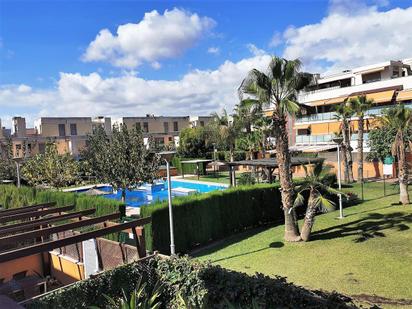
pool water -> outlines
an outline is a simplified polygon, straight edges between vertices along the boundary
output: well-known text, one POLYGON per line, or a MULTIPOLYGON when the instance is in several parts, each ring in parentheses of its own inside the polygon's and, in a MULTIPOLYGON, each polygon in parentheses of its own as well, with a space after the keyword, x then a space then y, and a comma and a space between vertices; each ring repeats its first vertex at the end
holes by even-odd
MULTIPOLYGON (((167 182, 164 183, 164 188, 158 191, 152 191, 152 192, 140 189, 134 190, 127 190, 126 195, 126 205, 133 207, 141 207, 139 206, 150 204, 159 200, 167 200, 168 196, 167 186, 167 182)), ((172 189, 178 188, 182 188, 195 190, 199 193, 205 193, 217 190, 222 190, 226 189, 226 186, 218 185, 214 185, 202 183, 182 181, 172 180, 172 189)), ((102 195, 102 197, 112 199, 121 200, 121 192, 120 189, 117 193, 113 193, 105 195, 102 195)), ((112 192, 112 186, 103 186, 98 188, 99 190, 108 192, 112 192)), ((77 192, 83 192, 88 190, 82 190, 77 192)), ((174 196, 176 194, 171 194, 174 196)))

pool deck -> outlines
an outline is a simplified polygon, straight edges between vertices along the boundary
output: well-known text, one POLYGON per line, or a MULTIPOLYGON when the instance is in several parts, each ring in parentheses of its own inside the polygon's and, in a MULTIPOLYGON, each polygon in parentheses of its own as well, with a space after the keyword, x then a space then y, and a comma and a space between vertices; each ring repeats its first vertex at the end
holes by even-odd
MULTIPOLYGON (((195 180, 192 179, 188 180, 181 177, 183 176, 172 176, 172 180, 175 180, 183 182, 192 183, 197 183, 202 184, 215 186, 219 187, 223 187, 227 188, 231 186, 228 184, 219 183, 215 182, 211 182, 195 180)), ((185 174, 185 177, 196 176, 196 175, 185 174)))
POLYGON ((110 186, 110 184, 103 184, 99 183, 101 184, 95 184, 87 185, 76 187, 64 189, 61 191, 66 192, 72 192, 82 190, 86 190, 94 188, 104 187, 106 186, 110 186))

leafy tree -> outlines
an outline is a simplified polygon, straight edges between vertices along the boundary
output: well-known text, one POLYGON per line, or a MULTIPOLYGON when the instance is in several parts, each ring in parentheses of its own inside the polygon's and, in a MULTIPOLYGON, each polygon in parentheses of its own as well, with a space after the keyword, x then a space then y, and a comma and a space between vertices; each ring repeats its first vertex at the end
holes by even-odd
POLYGON ((363 182, 363 164, 364 158, 363 145, 364 137, 363 139, 364 133, 364 118, 367 111, 371 108, 374 103, 374 100, 367 99, 365 95, 355 97, 349 101, 350 107, 354 113, 358 118, 358 182, 363 182))
POLYGON ((246 131, 246 133, 251 133, 255 126, 257 121, 262 117, 262 104, 260 101, 253 99, 246 99, 241 101, 236 105, 235 110, 235 115, 236 121, 239 127, 240 127, 246 131))
POLYGON ((210 131, 211 141, 217 145, 219 149, 224 149, 229 151, 229 160, 233 163, 234 157, 234 152, 236 144, 236 139, 240 133, 240 129, 237 125, 236 118, 231 118, 228 114, 226 110, 223 110, 222 114, 215 113, 211 115, 215 118, 209 125, 210 131))
MULTIPOLYGON (((377 127, 370 130, 368 137, 368 146, 370 147, 370 151, 367 156, 367 160, 372 160, 379 159, 382 163, 386 157, 392 156, 391 147, 396 135, 396 129, 392 128, 388 128, 386 125, 382 127, 377 127)), ((412 132, 408 131, 407 137, 412 137, 412 132)))
POLYGON ((160 159, 159 156, 149 149, 144 143, 142 132, 136 128, 129 130, 125 124, 118 126, 113 126, 112 134, 109 138, 103 128, 96 128, 94 134, 88 136, 87 146, 82 152, 82 157, 88 164, 98 180, 106 183, 110 183, 114 190, 121 190, 122 194, 122 200, 124 203, 126 196, 126 190, 140 185, 146 182, 152 182, 157 176, 158 167, 160 159))
POLYGON ((13 157, 12 142, 10 138, 9 138, 4 141, 5 142, 0 141, 0 180, 14 180, 16 177, 16 169, 15 164, 13 161, 13 157))
POLYGON ((336 106, 335 111, 335 119, 341 122, 340 130, 343 138, 342 147, 342 157, 344 165, 344 179, 346 183, 350 183, 354 181, 353 172, 353 163, 352 148, 350 144, 351 137, 350 128, 350 120, 354 113, 348 104, 345 102, 336 106))
POLYGON ((295 200, 294 207, 298 207, 305 204, 304 192, 308 192, 309 196, 304 222, 301 233, 302 240, 309 241, 316 214, 319 210, 324 212, 330 210, 334 210, 335 205, 328 197, 328 195, 335 195, 340 194, 340 192, 325 184, 323 177, 328 177, 328 174, 324 175, 324 168, 323 161, 317 163, 314 167, 310 169, 306 165, 302 165, 305 171, 305 177, 301 183, 296 189, 297 194, 295 200))
POLYGON ((250 160, 254 160, 254 152, 259 149, 262 140, 261 133, 260 131, 255 131, 247 133, 246 133, 237 139, 236 143, 238 148, 247 152, 248 155, 250 160))
POLYGON ((391 149, 392 155, 397 157, 398 161, 400 194, 400 202, 404 205, 409 204, 408 182, 409 180, 408 163, 406 159, 406 151, 407 147, 411 148, 412 142, 409 134, 412 124, 412 109, 406 108, 402 103, 393 107, 383 110, 380 120, 384 127, 395 130, 396 134, 392 142, 391 149))
POLYGON ((45 153, 36 155, 31 158, 24 163, 22 169, 22 174, 28 183, 33 186, 46 184, 52 187, 59 188, 63 187, 76 182, 78 178, 79 169, 78 164, 71 155, 67 153, 62 155, 58 154, 56 143, 48 142, 46 145, 45 153))
POLYGON ((208 152, 212 151, 213 147, 210 141, 209 135, 208 128, 202 127, 197 127, 193 128, 185 128, 180 132, 179 141, 178 153, 183 157, 196 158, 201 158, 205 157, 208 152))
POLYGON ((294 114, 301 108, 297 102, 297 96, 298 92, 308 86, 312 79, 312 74, 300 72, 301 63, 298 59, 294 60, 288 60, 277 57, 273 57, 269 64, 266 74, 256 69, 250 71, 239 87, 239 92, 241 101, 245 95, 253 98, 264 104, 269 104, 273 105, 272 126, 273 132, 276 139, 276 148, 277 154, 276 158, 279 165, 280 182, 282 190, 282 202, 285 218, 285 239, 288 241, 298 241, 300 238, 295 212, 293 208, 294 185, 292 180, 291 163, 288 141, 287 119, 289 114, 294 114))

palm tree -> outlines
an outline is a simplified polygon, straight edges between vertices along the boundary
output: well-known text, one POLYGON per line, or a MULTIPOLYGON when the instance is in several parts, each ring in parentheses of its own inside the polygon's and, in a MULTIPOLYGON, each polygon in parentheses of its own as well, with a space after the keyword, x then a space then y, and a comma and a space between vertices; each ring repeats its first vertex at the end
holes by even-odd
POLYGON ((251 132, 256 122, 262 115, 262 105, 260 101, 253 99, 249 98, 241 101, 236 105, 235 110, 235 116, 240 126, 241 126, 246 130, 246 134, 251 132))
POLYGON ((312 74, 300 72, 301 64, 300 60, 288 60, 277 57, 273 57, 269 64, 267 72, 264 73, 256 69, 251 70, 241 84, 239 88, 239 95, 242 100, 244 95, 251 96, 263 104, 271 104, 273 107, 272 124, 274 136, 276 139, 276 149, 277 153, 276 157, 279 168, 282 202, 285 218, 285 240, 290 241, 300 241, 300 236, 295 213, 293 206, 294 185, 292 180, 291 169, 291 162, 288 141, 287 119, 288 115, 296 113, 300 108, 297 102, 297 96, 298 92, 307 86, 312 80, 312 74))
POLYGON ((235 122, 228 114, 226 110, 224 110, 220 116, 217 112, 211 114, 214 120, 211 126, 213 129, 214 140, 218 141, 219 144, 224 144, 229 150, 230 162, 233 162, 234 156, 234 151, 236 138, 238 134, 238 130, 235 126, 235 122))
POLYGON ((363 161, 364 155, 363 151, 364 121, 365 114, 371 107, 374 103, 374 100, 369 99, 364 95, 355 97, 349 101, 350 107, 354 113, 358 118, 358 178, 358 182, 363 182, 363 161))
POLYGON ((350 127, 350 120, 354 113, 350 107, 346 102, 336 106, 335 111, 335 119, 341 122, 341 130, 343 139, 342 148, 342 157, 344 165, 344 179, 346 183, 350 183, 354 181, 353 172, 353 166, 352 149, 350 143, 351 138, 350 127))
POLYGON ((326 195, 336 195, 342 193, 326 185, 322 181, 322 174, 324 171, 323 161, 316 164, 313 168, 309 169, 304 165, 303 167, 305 171, 305 177, 301 184, 297 188, 297 192, 293 207, 298 207, 305 204, 304 192, 309 192, 309 196, 307 206, 304 222, 300 236, 303 241, 309 241, 316 214, 319 210, 324 212, 335 209, 335 204, 326 195))
POLYGON ((400 104, 382 111, 382 116, 380 119, 383 125, 389 129, 393 129, 396 130, 396 135, 393 142, 391 151, 393 156, 396 156, 398 160, 399 177, 400 197, 400 202, 404 205, 409 204, 408 183, 409 174, 408 171, 408 166, 406 158, 406 149, 409 143, 409 148, 411 148, 411 138, 409 133, 412 123, 412 109, 406 107, 402 104, 400 104))

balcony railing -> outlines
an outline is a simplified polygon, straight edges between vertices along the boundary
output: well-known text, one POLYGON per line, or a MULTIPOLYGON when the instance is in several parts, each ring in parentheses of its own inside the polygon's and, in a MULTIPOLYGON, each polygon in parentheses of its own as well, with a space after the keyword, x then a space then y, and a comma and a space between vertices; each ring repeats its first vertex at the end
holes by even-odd
MULTIPOLYGON (((296 144, 310 144, 329 143, 333 143, 332 139, 334 135, 332 134, 327 134, 323 135, 297 135, 296 138, 296 144)), ((357 141, 358 137, 358 134, 352 134, 351 139, 351 141, 357 141)), ((364 133, 364 142, 368 142, 368 133, 364 133)))

